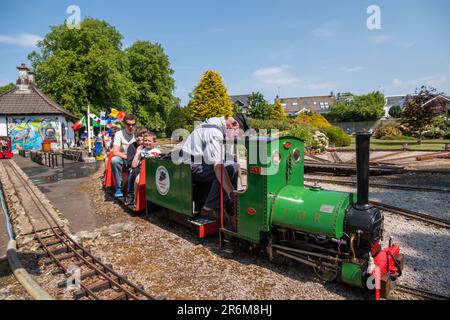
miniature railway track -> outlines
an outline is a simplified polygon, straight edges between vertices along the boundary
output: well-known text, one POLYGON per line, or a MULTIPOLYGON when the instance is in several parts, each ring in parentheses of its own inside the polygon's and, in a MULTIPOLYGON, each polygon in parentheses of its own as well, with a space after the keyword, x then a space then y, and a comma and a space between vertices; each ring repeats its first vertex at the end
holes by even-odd
MULTIPOLYGON (((428 223, 436 226, 445 228, 450 229, 450 220, 445 219, 418 212, 397 207, 386 204, 379 202, 374 201, 370 201, 371 204, 378 208, 382 210, 388 211, 392 213, 400 215, 420 221, 428 223)), ((307 187, 313 187, 310 185, 304 185, 307 187)), ((316 179, 312 181, 321 181, 316 179)))
POLYGON ((334 152, 330 152, 331 155, 335 163, 343 163, 343 162, 339 156, 336 151, 332 151, 334 152))
POLYGON ((406 293, 411 295, 429 300, 450 300, 450 297, 428 291, 421 289, 414 288, 407 286, 399 284, 397 284, 395 288, 395 291, 406 293))
MULTIPOLYGON (((371 187, 378 188, 395 189, 413 191, 431 192, 442 193, 450 193, 450 189, 446 188, 427 187, 411 186, 406 185, 392 184, 378 183, 370 182, 369 185, 371 187)), ((305 176, 304 181, 309 182, 318 182, 334 184, 341 185, 345 185, 356 186, 356 181, 343 180, 333 179, 311 178, 306 178, 305 176)))
MULTIPOLYGON (((316 172, 323 172, 336 173, 346 175, 356 175, 356 165, 349 163, 327 162, 320 162, 308 160, 304 160, 305 173, 316 172)), ((371 175, 388 175, 404 173, 404 168, 397 165, 371 164, 369 168, 371 175)))
POLYGON ((387 211, 417 220, 432 224, 439 227, 450 228, 450 220, 440 218, 432 216, 422 213, 400 208, 382 203, 374 201, 369 202, 379 209, 387 211))
MULTIPOLYGON (((151 300, 156 299, 143 290, 143 288, 134 284, 114 271, 111 266, 104 264, 97 258, 75 241, 58 223, 48 210, 43 206, 35 192, 12 164, 11 165, 10 160, 4 162, 8 176, 13 182, 12 175, 16 176, 25 190, 29 193, 36 208, 50 227, 46 231, 51 233, 44 236, 40 230, 37 230, 30 216, 26 213, 32 226, 35 237, 45 252, 50 258, 45 261, 45 265, 55 264, 58 268, 51 273, 54 274, 62 273, 69 277, 73 277, 73 268, 79 268, 79 289, 73 293, 74 299, 79 299, 83 297, 98 300, 106 299, 111 300, 138 300, 147 299, 151 300)), ((62 288, 67 285, 67 281, 58 282, 58 287, 62 288)))

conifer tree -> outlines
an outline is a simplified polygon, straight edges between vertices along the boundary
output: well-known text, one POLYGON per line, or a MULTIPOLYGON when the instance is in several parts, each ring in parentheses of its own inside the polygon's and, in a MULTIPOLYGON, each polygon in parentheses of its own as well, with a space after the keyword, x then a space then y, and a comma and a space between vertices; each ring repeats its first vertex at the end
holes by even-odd
POLYGON ((274 106, 272 109, 271 114, 271 118, 274 120, 286 120, 286 115, 282 107, 281 103, 279 99, 276 99, 274 106))
POLYGON ((233 109, 231 101, 227 93, 227 90, 222 81, 222 78, 220 74, 211 70, 207 70, 203 75, 200 81, 194 89, 191 100, 188 105, 190 112, 190 116, 193 121, 203 121, 208 118, 223 116, 231 116, 233 112, 233 109))

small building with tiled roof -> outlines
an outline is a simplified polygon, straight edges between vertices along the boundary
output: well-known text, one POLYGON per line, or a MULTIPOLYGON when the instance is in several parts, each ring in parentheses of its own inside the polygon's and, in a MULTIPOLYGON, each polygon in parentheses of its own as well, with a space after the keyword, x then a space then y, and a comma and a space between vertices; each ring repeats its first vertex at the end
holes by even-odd
POLYGON ((37 89, 35 85, 33 71, 24 64, 16 68, 19 70, 19 77, 14 88, 0 96, 0 136, 7 136, 11 138, 13 152, 17 152, 19 149, 32 150, 41 149, 42 142, 45 140, 58 144, 58 148, 62 146, 63 142, 74 142, 74 133, 71 127, 78 117, 66 110, 37 89))

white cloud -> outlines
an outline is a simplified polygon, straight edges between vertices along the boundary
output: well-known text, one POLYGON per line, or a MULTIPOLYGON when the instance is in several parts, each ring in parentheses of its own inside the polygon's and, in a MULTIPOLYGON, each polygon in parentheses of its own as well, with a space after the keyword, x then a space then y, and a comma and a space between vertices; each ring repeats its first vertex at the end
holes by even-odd
POLYGON ((442 84, 446 82, 446 76, 442 75, 434 75, 432 76, 428 76, 416 79, 411 81, 411 84, 418 85, 423 85, 434 86, 434 87, 442 84))
POLYGON ((288 70, 286 66, 278 66, 280 67, 275 67, 261 68, 255 71, 253 74, 257 81, 264 84, 268 85, 279 86, 287 86, 295 84, 299 82, 299 79, 291 75, 288 70))
POLYGON ((0 43, 16 45, 24 47, 32 47, 36 46, 38 41, 42 40, 43 38, 39 36, 31 34, 21 34, 17 36, 14 36, 0 35, 0 43))
POLYGON ((405 41, 401 43, 402 48, 407 49, 408 49, 414 46, 415 44, 415 42, 409 41, 405 41))
POLYGON ((391 41, 394 38, 390 35, 380 35, 378 36, 372 37, 372 43, 377 44, 377 45, 386 43, 391 41))
POLYGON ((425 85, 435 87, 441 85, 447 81, 447 77, 443 75, 433 75, 431 76, 427 76, 411 80, 405 81, 403 81, 397 78, 394 79, 392 83, 394 87, 409 87, 425 85))
POLYGON ((312 31, 312 34, 317 37, 331 37, 335 35, 337 33, 339 25, 337 21, 335 20, 330 20, 312 31))
POLYGON ((396 87, 400 86, 404 83, 399 79, 395 78, 393 81, 393 85, 396 87))
POLYGON ((341 70, 345 72, 349 72, 348 73, 361 71, 365 69, 363 66, 356 66, 354 67, 342 67, 341 70))

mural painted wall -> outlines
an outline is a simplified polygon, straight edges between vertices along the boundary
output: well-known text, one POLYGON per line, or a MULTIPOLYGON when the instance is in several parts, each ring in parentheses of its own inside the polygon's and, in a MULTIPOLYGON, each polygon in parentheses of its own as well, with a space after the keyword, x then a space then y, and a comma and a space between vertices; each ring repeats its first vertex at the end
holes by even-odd
POLYGON ((19 117, 8 117, 8 134, 11 139, 13 152, 17 152, 20 149, 30 150, 33 149, 41 149, 43 140, 54 140, 59 143, 61 135, 60 123, 58 117, 19 117))

